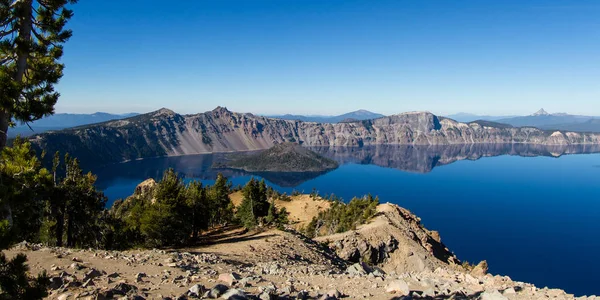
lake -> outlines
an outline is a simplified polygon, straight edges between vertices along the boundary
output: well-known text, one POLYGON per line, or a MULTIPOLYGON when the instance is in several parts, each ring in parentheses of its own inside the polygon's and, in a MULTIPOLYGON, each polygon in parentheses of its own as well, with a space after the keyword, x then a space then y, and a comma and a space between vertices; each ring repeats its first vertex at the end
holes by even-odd
MULTIPOLYGON (((290 193, 294 190, 308 193, 315 189, 322 195, 336 194, 346 200, 369 193, 379 196, 381 202, 391 202, 407 208, 420 217, 426 228, 439 231, 443 241, 460 259, 471 262, 488 261, 491 273, 510 276, 514 280, 530 282, 539 287, 556 287, 578 295, 600 294, 600 282, 597 275, 600 265, 596 255, 600 249, 600 153, 600 146, 552 147, 528 145, 455 145, 446 147, 387 146, 356 148, 315 148, 314 150, 341 163, 341 167, 328 173, 264 174, 252 174, 229 170, 222 171, 235 185, 247 182, 251 176, 266 178, 268 184, 280 191, 290 193)), ((140 160, 93 169, 98 175, 98 185, 112 201, 131 195, 136 185, 146 178, 160 178, 164 169, 173 168, 188 179, 198 179, 211 184, 219 171, 211 168, 214 162, 227 158, 225 154, 214 154, 140 160)))

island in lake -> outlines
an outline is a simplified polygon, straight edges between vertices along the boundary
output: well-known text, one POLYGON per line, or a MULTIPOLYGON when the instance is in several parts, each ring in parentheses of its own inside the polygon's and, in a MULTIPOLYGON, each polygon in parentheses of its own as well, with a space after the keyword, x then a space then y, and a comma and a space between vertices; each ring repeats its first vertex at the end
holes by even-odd
POLYGON ((295 143, 280 143, 266 150, 256 153, 248 155, 237 155, 233 160, 222 162, 214 167, 244 170, 248 172, 323 172, 335 169, 340 165, 336 161, 320 155, 295 143))

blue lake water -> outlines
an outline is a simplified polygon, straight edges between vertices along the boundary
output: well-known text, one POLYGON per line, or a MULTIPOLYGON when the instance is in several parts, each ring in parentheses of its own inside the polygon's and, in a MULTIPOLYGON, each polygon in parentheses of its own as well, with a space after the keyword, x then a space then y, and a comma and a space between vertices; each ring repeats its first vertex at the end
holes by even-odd
MULTIPOLYGON (((322 195, 334 193, 346 200, 369 193, 379 196, 381 202, 391 202, 407 208, 419 216, 426 228, 440 231, 443 242, 462 260, 473 262, 487 260, 493 274, 507 275, 516 280, 534 283, 539 287, 556 287, 578 295, 600 294, 600 277, 596 276, 600 263, 596 256, 600 248, 600 154, 595 154, 599 149, 551 149, 503 147, 483 148, 440 149, 396 148, 325 150, 321 153, 343 163, 338 169, 324 174, 297 174, 288 178, 271 174, 257 175, 231 171, 224 172, 235 185, 247 182, 251 176, 264 177, 270 185, 281 191, 290 193, 294 190, 309 192, 314 188, 322 195)), ((194 156, 153 159, 114 165, 96 170, 99 176, 99 185, 111 201, 128 196, 139 182, 149 177, 158 178, 166 168, 172 167, 188 179, 195 178, 211 184, 218 171, 209 168, 219 155, 194 156)))

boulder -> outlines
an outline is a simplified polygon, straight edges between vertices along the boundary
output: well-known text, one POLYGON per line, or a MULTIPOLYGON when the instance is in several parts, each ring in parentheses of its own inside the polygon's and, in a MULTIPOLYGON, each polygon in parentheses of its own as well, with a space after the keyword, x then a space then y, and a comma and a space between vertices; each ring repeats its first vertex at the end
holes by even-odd
POLYGON ((233 300, 238 300, 247 299, 247 298, 244 292, 240 290, 236 289, 230 289, 222 295, 221 296, 222 299, 233 300))
POLYGON ((91 270, 87 272, 82 280, 85 282, 89 280, 94 279, 103 275, 104 274, 96 269, 92 268, 91 270))
POLYGON ((203 296, 205 298, 210 298, 214 299, 218 298, 226 292, 227 292, 229 288, 226 286, 222 284, 218 284, 213 287, 213 288, 206 292, 205 293, 203 296))
POLYGON ((470 274, 477 278, 482 277, 486 275, 488 271, 488 265, 486 261, 482 261, 470 271, 470 274))
POLYGON ((387 293, 392 293, 398 296, 400 296, 409 295, 410 291, 408 284, 405 281, 401 280, 396 280, 391 282, 391 283, 387 285, 386 290, 387 293))
POLYGON ((225 283, 230 286, 234 286, 232 285, 236 283, 241 279, 241 276, 235 273, 223 273, 225 274, 220 274, 218 280, 225 283))
POLYGON ((195 297, 201 297, 205 292, 205 287, 199 284, 196 284, 190 288, 187 293, 188 296, 195 297))
POLYGON ((353 276, 363 276, 367 275, 372 272, 372 270, 367 264, 360 262, 362 263, 356 263, 347 268, 346 272, 350 275, 353 276))

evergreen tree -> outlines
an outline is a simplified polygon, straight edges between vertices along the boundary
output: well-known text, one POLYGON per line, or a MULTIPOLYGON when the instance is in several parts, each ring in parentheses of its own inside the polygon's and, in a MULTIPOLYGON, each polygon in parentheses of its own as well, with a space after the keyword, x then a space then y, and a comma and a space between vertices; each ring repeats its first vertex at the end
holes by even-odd
MULTIPOLYGON (((30 147, 30 143, 17 138, 12 147, 3 148, 0 158, 0 207, 7 207, 12 210, 7 214, 11 219, 0 219, 0 250, 5 249, 16 240, 36 240, 40 226, 44 203, 42 198, 44 186, 50 182, 49 172, 41 167, 39 161, 30 147)), ((0 253, 0 299, 41 299, 47 295, 46 290, 48 278, 43 274, 34 279, 29 277, 29 269, 26 263, 27 259, 25 255, 19 254, 8 261, 4 253, 0 253)))
POLYGON ((5 147, 0 155, 0 217, 5 216, 5 218, 0 218, 4 222, 7 233, 10 232, 9 239, 2 239, 5 243, 9 241, 18 240, 26 240, 35 241, 40 228, 44 207, 44 195, 43 191, 51 184, 51 178, 49 173, 46 169, 42 168, 40 162, 37 158, 28 141, 17 138, 14 142, 13 147, 5 147))
POLYGON ((26 265, 27 257, 23 254, 18 254, 13 259, 9 260, 5 257, 4 253, 0 253, 0 300, 21 300, 42 299, 47 296, 47 287, 49 283, 49 280, 45 272, 37 276, 37 278, 30 278, 28 274, 30 268, 26 265))
POLYGON ((231 221, 233 214, 233 205, 231 201, 229 196, 231 189, 231 184, 226 177, 219 173, 216 180, 214 185, 209 189, 208 194, 210 201, 209 209, 210 213, 210 220, 209 224, 213 226, 218 225, 223 225, 231 221))
POLYGON ((186 190, 187 204, 189 208, 189 217, 192 229, 192 239, 196 239, 198 236, 200 230, 204 230, 209 228, 207 195, 206 190, 203 186, 201 182, 193 181, 187 186, 186 190))
POLYGON ((55 91, 54 86, 63 75, 64 64, 58 63, 63 54, 63 44, 71 37, 72 32, 63 28, 74 13, 65 7, 77 0, 0 0, 0 20, 2 28, 0 32, 0 91, 0 150, 6 145, 8 127, 15 121, 28 122, 36 120, 53 113, 55 104, 59 97, 59 93, 55 91))
POLYGON ((101 237, 98 236, 99 230, 98 220, 106 204, 106 197, 95 188, 96 176, 90 172, 83 174, 77 159, 72 159, 67 156, 65 160, 66 168, 66 175, 59 189, 65 199, 66 205, 65 213, 66 239, 68 247, 86 247, 99 244, 101 237))
POLYGON ((186 203, 186 195, 185 186, 181 178, 177 175, 173 169, 169 169, 163 174, 163 178, 158 184, 155 190, 154 195, 155 202, 150 204, 143 212, 140 221, 140 229, 146 240, 146 244, 153 247, 167 245, 176 245, 185 243, 189 238, 192 230, 187 218, 189 214, 188 207, 186 203))
POLYGON ((252 228, 259 224, 261 219, 269 214, 269 203, 267 199, 267 189, 264 180, 259 182, 253 178, 251 179, 242 190, 243 200, 238 210, 237 215, 238 220, 247 228, 252 228))

